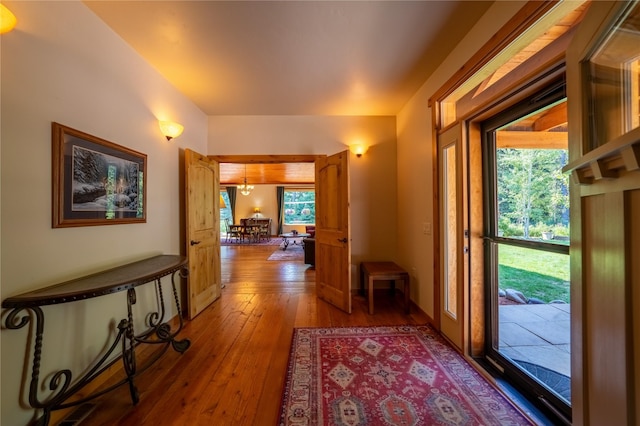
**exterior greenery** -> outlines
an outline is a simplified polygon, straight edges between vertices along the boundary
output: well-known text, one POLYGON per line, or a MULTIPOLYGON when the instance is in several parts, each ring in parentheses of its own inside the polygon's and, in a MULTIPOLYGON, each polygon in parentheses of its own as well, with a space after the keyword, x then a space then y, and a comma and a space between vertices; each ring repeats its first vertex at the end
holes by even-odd
POLYGON ((498 228, 500 236, 522 238, 526 239, 541 238, 543 232, 553 232, 554 236, 568 237, 569 233, 569 176, 562 173, 562 168, 567 162, 568 155, 567 150, 555 149, 522 149, 504 148, 496 150, 497 159, 498 201, 498 228))
POLYGON ((530 249, 504 244, 500 244, 498 269, 499 277, 499 287, 504 290, 513 289, 521 292, 528 298, 534 297, 547 303, 559 300, 570 303, 570 281, 569 274, 570 268, 569 255, 530 249))
POLYGON ((315 190, 285 189, 284 196, 284 223, 288 225, 309 224, 315 224, 315 190))
POLYGON ((232 214, 231 207, 230 209, 231 204, 228 195, 227 191, 223 189, 220 193, 225 203, 225 208, 220 208, 220 227, 221 233, 227 233, 226 223, 227 218, 229 223, 233 225, 234 221, 232 214))

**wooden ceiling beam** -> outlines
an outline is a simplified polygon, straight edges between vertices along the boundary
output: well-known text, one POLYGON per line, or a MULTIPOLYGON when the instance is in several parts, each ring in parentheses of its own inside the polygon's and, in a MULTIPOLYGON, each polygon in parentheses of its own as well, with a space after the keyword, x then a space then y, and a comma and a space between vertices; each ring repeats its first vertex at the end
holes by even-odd
POLYGON ((566 126, 568 121, 567 114, 567 105, 565 101, 560 104, 555 106, 544 113, 540 118, 536 120, 533 126, 534 131, 542 132, 547 131, 554 128, 562 125, 566 126))
POLYGON ((318 157, 326 157, 323 155, 209 155, 208 158, 219 162, 220 163, 234 163, 251 164, 260 163, 264 164, 273 163, 314 163, 318 157))
POLYGON ((220 162, 220 181, 221 185, 238 185, 243 183, 246 175, 248 185, 253 185, 260 184, 293 185, 313 185, 315 180, 315 163, 311 162, 298 162, 258 163, 246 162, 220 162))
POLYGON ((536 149, 568 149, 568 134, 565 132, 544 132, 522 131, 498 131, 496 134, 496 148, 503 148, 536 149))

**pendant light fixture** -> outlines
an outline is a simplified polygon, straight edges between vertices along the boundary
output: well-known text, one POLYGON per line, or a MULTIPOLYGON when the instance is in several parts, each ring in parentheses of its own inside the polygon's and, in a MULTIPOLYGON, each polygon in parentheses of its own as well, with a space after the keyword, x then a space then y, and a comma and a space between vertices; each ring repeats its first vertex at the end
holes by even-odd
POLYGON ((255 189, 253 185, 248 185, 247 182, 246 167, 246 163, 245 165, 245 171, 244 182, 243 184, 238 186, 238 189, 242 195, 249 195, 251 191, 251 190, 255 189))

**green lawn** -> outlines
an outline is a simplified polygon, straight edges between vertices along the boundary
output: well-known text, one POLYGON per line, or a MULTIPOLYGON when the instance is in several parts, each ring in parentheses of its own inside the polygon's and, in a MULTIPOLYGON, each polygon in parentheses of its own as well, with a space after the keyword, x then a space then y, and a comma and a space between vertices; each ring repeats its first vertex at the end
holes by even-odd
POLYGON ((523 248, 501 244, 499 248, 499 287, 504 290, 513 289, 520 291, 527 297, 535 297, 544 301, 560 300, 569 303, 569 256, 567 255, 523 248))

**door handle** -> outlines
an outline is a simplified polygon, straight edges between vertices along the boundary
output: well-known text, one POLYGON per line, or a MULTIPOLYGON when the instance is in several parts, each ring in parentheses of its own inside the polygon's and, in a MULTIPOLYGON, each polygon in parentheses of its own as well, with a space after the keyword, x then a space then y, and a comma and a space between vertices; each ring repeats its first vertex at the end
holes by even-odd
POLYGON ((346 243, 348 242, 348 239, 345 237, 341 239, 338 239, 339 242, 346 243))
POLYGON ((201 241, 197 241, 191 240, 190 243, 191 246, 193 246, 201 243, 201 241))

